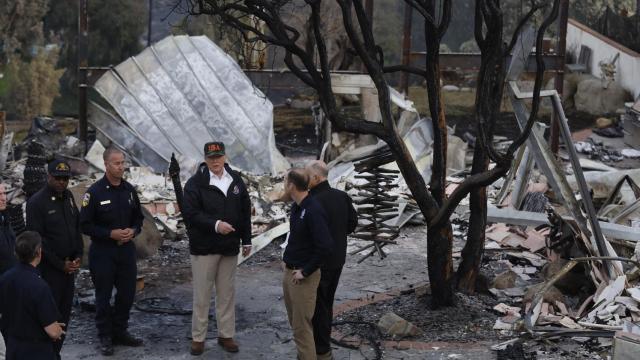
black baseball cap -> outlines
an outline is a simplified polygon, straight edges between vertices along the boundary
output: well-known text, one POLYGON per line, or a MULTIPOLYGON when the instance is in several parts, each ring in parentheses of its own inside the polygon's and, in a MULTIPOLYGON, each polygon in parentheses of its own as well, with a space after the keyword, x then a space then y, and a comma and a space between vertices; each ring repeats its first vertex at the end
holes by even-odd
POLYGON ((225 147, 224 143, 220 142, 209 142, 205 144, 204 149, 204 154, 206 157, 213 156, 218 156, 225 155, 225 147))
POLYGON ((58 177, 71 177, 71 169, 68 163, 62 160, 54 160, 48 164, 48 172, 51 176, 58 177))

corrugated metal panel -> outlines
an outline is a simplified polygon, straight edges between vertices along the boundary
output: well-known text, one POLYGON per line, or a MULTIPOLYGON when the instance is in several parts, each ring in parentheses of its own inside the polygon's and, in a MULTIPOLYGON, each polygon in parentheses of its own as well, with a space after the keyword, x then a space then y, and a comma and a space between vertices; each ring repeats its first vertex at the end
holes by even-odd
POLYGON ((170 158, 163 157, 153 146, 142 139, 140 135, 136 133, 123 123, 111 113, 94 102, 89 102, 89 110, 90 116, 89 121, 94 128, 101 133, 120 148, 126 151, 138 164, 152 168, 156 172, 161 173, 167 171, 169 164, 170 158))
POLYGON ((273 105, 247 78, 235 61, 206 37, 169 36, 106 73, 96 82, 95 88, 135 132, 156 150, 159 156, 168 159, 173 151, 185 158, 201 160, 203 144, 209 141, 224 141, 227 148, 227 154, 230 164, 246 171, 254 173, 276 173, 284 170, 287 165, 283 157, 276 149, 273 131, 273 105))

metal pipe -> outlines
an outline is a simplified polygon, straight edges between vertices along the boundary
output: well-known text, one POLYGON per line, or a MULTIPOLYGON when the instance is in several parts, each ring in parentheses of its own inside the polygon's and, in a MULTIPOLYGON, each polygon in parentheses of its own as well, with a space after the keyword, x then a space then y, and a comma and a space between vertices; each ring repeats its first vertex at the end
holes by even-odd
POLYGON ((78 67, 77 71, 78 79, 78 111, 79 125, 78 129, 79 137, 84 145, 84 152, 88 152, 88 139, 87 135, 88 131, 87 112, 87 95, 88 89, 87 78, 88 56, 88 0, 78 0, 78 36, 77 45, 78 67))
MULTIPOLYGON (((556 112, 561 120, 558 122, 561 135, 567 145, 567 149, 575 178, 578 184, 583 204, 587 214, 592 230, 598 252, 598 255, 606 257, 610 256, 600 225, 587 183, 585 179, 576 149, 572 144, 570 131, 562 106, 560 97, 557 94, 551 98, 556 112)), ((612 265, 608 263, 606 268, 609 279, 614 279, 616 273, 612 265)))
MULTIPOLYGON (((403 39, 402 58, 402 64, 406 66, 410 65, 411 57, 411 45, 412 15, 413 9, 409 4, 405 2, 404 7, 403 39)), ((409 72, 401 72, 400 78, 400 82, 399 86, 400 90, 406 94, 408 94, 409 80, 409 72)))
MULTIPOLYGON (((556 72, 554 84, 556 90, 561 97, 563 93, 564 71, 564 67, 566 60, 566 41, 568 22, 569 4, 569 0, 560 0, 561 2, 560 12, 558 25, 559 31, 558 30, 559 38, 557 48, 557 53, 560 58, 561 56, 561 68, 556 72)), ((552 153, 557 154, 559 149, 559 120, 558 115, 554 110, 553 114, 550 138, 552 153)))

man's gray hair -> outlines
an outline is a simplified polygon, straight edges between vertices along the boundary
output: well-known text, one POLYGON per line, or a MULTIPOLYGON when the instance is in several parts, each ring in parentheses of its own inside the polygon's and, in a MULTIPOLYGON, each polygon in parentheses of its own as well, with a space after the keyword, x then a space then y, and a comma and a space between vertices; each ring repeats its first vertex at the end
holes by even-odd
POLYGON ((314 174, 326 179, 327 177, 328 179, 329 171, 327 166, 324 162, 317 160, 310 162, 307 166, 310 171, 314 174))
POLYGON ((125 153, 121 150, 118 148, 114 146, 108 146, 103 153, 103 160, 106 162, 112 154, 119 153, 124 155, 125 153))

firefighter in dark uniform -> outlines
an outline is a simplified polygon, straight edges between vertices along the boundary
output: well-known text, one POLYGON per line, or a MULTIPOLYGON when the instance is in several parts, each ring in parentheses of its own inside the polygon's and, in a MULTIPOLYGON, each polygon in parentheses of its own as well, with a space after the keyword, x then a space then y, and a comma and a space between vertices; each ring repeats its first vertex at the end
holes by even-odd
POLYGON ((114 355, 113 345, 142 346, 142 340, 134 337, 127 330, 130 310, 133 304, 135 294, 137 270, 136 263, 136 250, 132 239, 141 232, 143 217, 140 203, 135 188, 123 179, 125 167, 125 154, 119 150, 111 147, 105 150, 103 157, 106 171, 105 176, 90 187, 83 197, 80 218, 82 232, 92 238, 89 253, 89 267, 95 288, 96 308, 96 324, 98 331, 101 353, 106 356, 114 355), (117 291, 113 310, 109 304, 114 286, 117 291))
POLYGON ((0 310, 2 314, 0 326, 6 339, 6 360, 56 360, 54 341, 59 341, 64 334, 63 328, 66 324, 58 323, 60 317, 50 289, 46 282, 41 277, 37 267, 41 260, 42 256, 41 237, 37 232, 27 231, 19 236, 16 241, 16 253, 20 262, 0 277, 0 310))
MULTIPOLYGON (((26 208, 26 226, 27 230, 38 232, 42 238, 43 259, 39 266, 42 277, 49 285, 61 316, 61 321, 68 325, 70 317, 75 287, 75 275, 79 269, 83 251, 83 242, 80 230, 79 212, 71 192, 67 189, 71 172, 69 164, 60 160, 54 160, 48 166, 48 183, 28 200, 26 208)), ((64 338, 53 345, 59 358, 64 338)))

